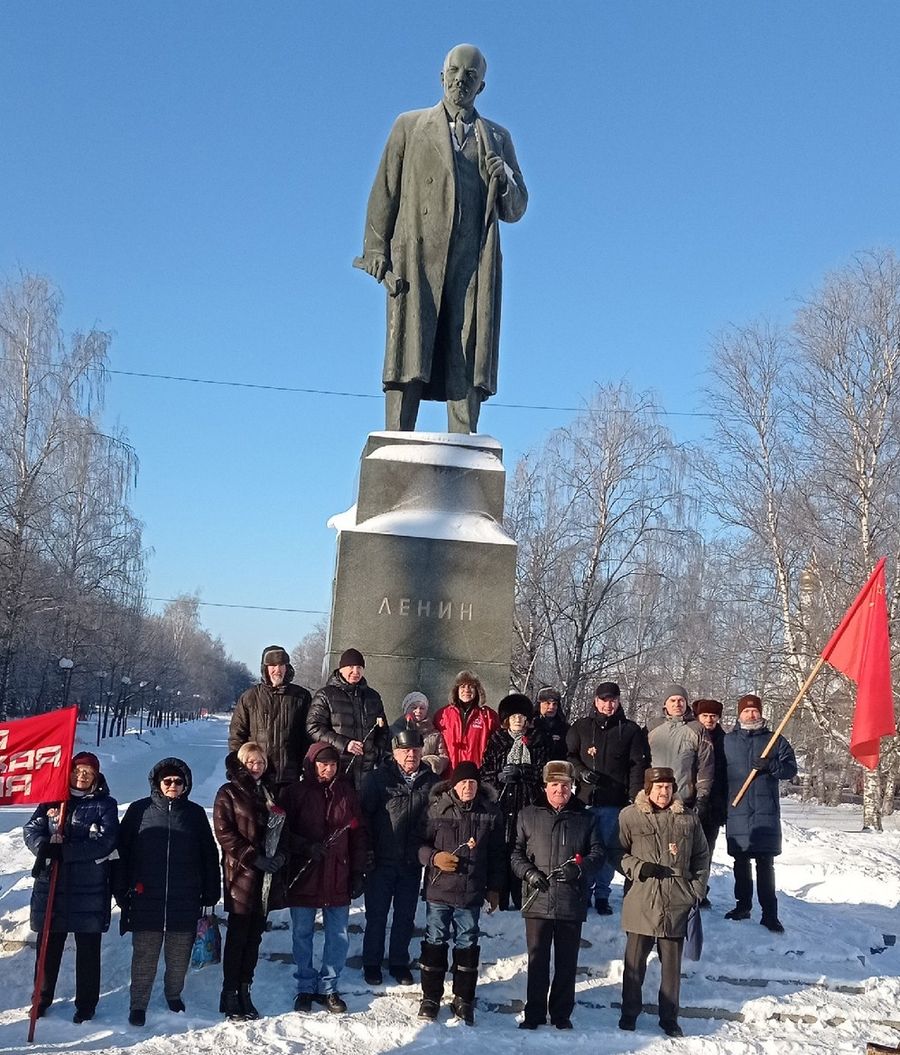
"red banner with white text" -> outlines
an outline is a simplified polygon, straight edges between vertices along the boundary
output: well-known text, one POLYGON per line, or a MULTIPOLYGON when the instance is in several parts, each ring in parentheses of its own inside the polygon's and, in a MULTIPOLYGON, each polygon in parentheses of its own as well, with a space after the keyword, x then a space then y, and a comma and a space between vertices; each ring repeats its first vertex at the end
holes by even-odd
POLYGON ((69 781, 76 726, 78 707, 71 707, 32 717, 0 723, 0 807, 33 804, 64 800, 68 797, 69 781))

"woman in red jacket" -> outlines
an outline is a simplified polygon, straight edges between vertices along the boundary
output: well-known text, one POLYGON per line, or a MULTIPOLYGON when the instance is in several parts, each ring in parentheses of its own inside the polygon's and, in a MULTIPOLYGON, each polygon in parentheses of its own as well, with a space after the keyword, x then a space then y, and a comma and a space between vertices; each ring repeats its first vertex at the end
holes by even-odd
POLYGON ((493 733, 499 726, 498 714, 486 704, 486 693, 480 680, 474 673, 464 670, 457 675, 449 697, 448 705, 438 710, 434 718, 434 727, 442 734, 450 760, 450 769, 454 768, 464 761, 470 761, 480 768, 488 741, 493 733))

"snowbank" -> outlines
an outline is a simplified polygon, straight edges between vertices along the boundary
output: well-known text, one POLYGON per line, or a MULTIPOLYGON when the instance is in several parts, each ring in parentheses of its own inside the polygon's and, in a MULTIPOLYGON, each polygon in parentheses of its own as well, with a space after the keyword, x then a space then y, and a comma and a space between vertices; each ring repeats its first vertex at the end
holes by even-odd
MULTIPOLYGON (((364 919, 360 902, 352 909, 350 962, 341 982, 350 1010, 346 1016, 298 1015, 290 1010, 294 993, 287 913, 272 914, 272 930, 266 934, 253 998, 265 1017, 256 1023, 224 1023, 217 1011, 221 974, 217 966, 189 973, 185 994, 187 1014, 174 1016, 165 1006, 158 979, 143 1030, 127 1026, 130 940, 118 936, 117 915, 103 945, 103 994, 96 1019, 77 1027, 71 1021, 72 953, 67 951, 60 977, 59 998, 38 1028, 32 1051, 127 1052, 137 1055, 160 1055, 254 1050, 361 1055, 400 1051, 453 1050, 454 1055, 565 1052, 674 1052, 725 1055, 861 1052, 865 1038, 896 1045, 900 1039, 900 952, 891 942, 898 929, 897 904, 900 899, 900 834, 894 821, 883 834, 860 833, 859 813, 853 809, 826 810, 785 803, 785 852, 775 866, 785 935, 773 936, 754 920, 732 924, 721 917, 732 901, 730 865, 721 839, 714 858, 710 911, 704 914, 706 945, 700 964, 685 963, 682 989, 684 1040, 669 1041, 659 1031, 653 1014, 644 1014, 634 1035, 617 1031, 623 944, 617 917, 591 917, 585 928, 573 1032, 562 1034, 549 1027, 525 1035, 515 1028, 525 989, 524 926, 516 912, 485 916, 476 1029, 454 1024, 444 1009, 437 1025, 421 1024, 415 1017, 419 991, 390 984, 373 990, 362 982, 359 957, 364 919)), ((27 921, 32 858, 22 844, 20 828, 26 811, 0 811, 0 926, 3 996, 0 1000, 0 1052, 24 1052, 33 958, 27 921)), ((170 753, 186 758, 194 772, 194 798, 209 807, 222 779, 227 724, 216 718, 104 744, 100 754, 112 792, 122 805, 147 793, 146 775, 152 763, 170 753)), ((653 1002, 659 979, 655 957, 648 970, 645 999, 653 1002)), ((613 889, 616 909, 621 888, 613 889)))

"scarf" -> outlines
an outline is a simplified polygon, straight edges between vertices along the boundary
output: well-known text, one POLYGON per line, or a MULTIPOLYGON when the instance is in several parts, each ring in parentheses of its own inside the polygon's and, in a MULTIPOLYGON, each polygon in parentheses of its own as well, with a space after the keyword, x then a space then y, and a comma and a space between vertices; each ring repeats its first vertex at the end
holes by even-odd
POLYGON ((527 744, 526 735, 525 731, 518 734, 509 734, 513 736, 513 743, 507 754, 506 760, 507 764, 518 765, 527 765, 531 763, 531 754, 527 744))

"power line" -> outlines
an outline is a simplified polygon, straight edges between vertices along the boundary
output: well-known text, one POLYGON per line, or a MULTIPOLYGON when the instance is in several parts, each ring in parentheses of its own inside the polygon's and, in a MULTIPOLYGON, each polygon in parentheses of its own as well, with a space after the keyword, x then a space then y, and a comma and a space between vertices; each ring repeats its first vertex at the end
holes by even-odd
MULTIPOLYGON (((192 597, 189 599, 199 605, 219 608, 277 612, 297 614, 309 614, 328 615, 327 611, 252 605, 202 601, 192 597)), ((174 598, 146 597, 150 601, 164 603, 176 603, 184 598, 174 598)))
MULTIPOLYGON (((109 374, 122 376, 225 387, 239 388, 297 394, 307 394, 359 399, 381 399, 383 394, 353 392, 282 385, 273 385, 209 378, 204 378, 110 369, 109 374)), ((539 411, 580 413, 585 410, 585 406, 572 406, 538 405, 500 402, 492 399, 491 406, 500 408, 539 411)), ((696 417, 709 418, 714 416, 707 412, 669 411, 658 408, 654 408, 660 415, 672 417, 696 417)))

